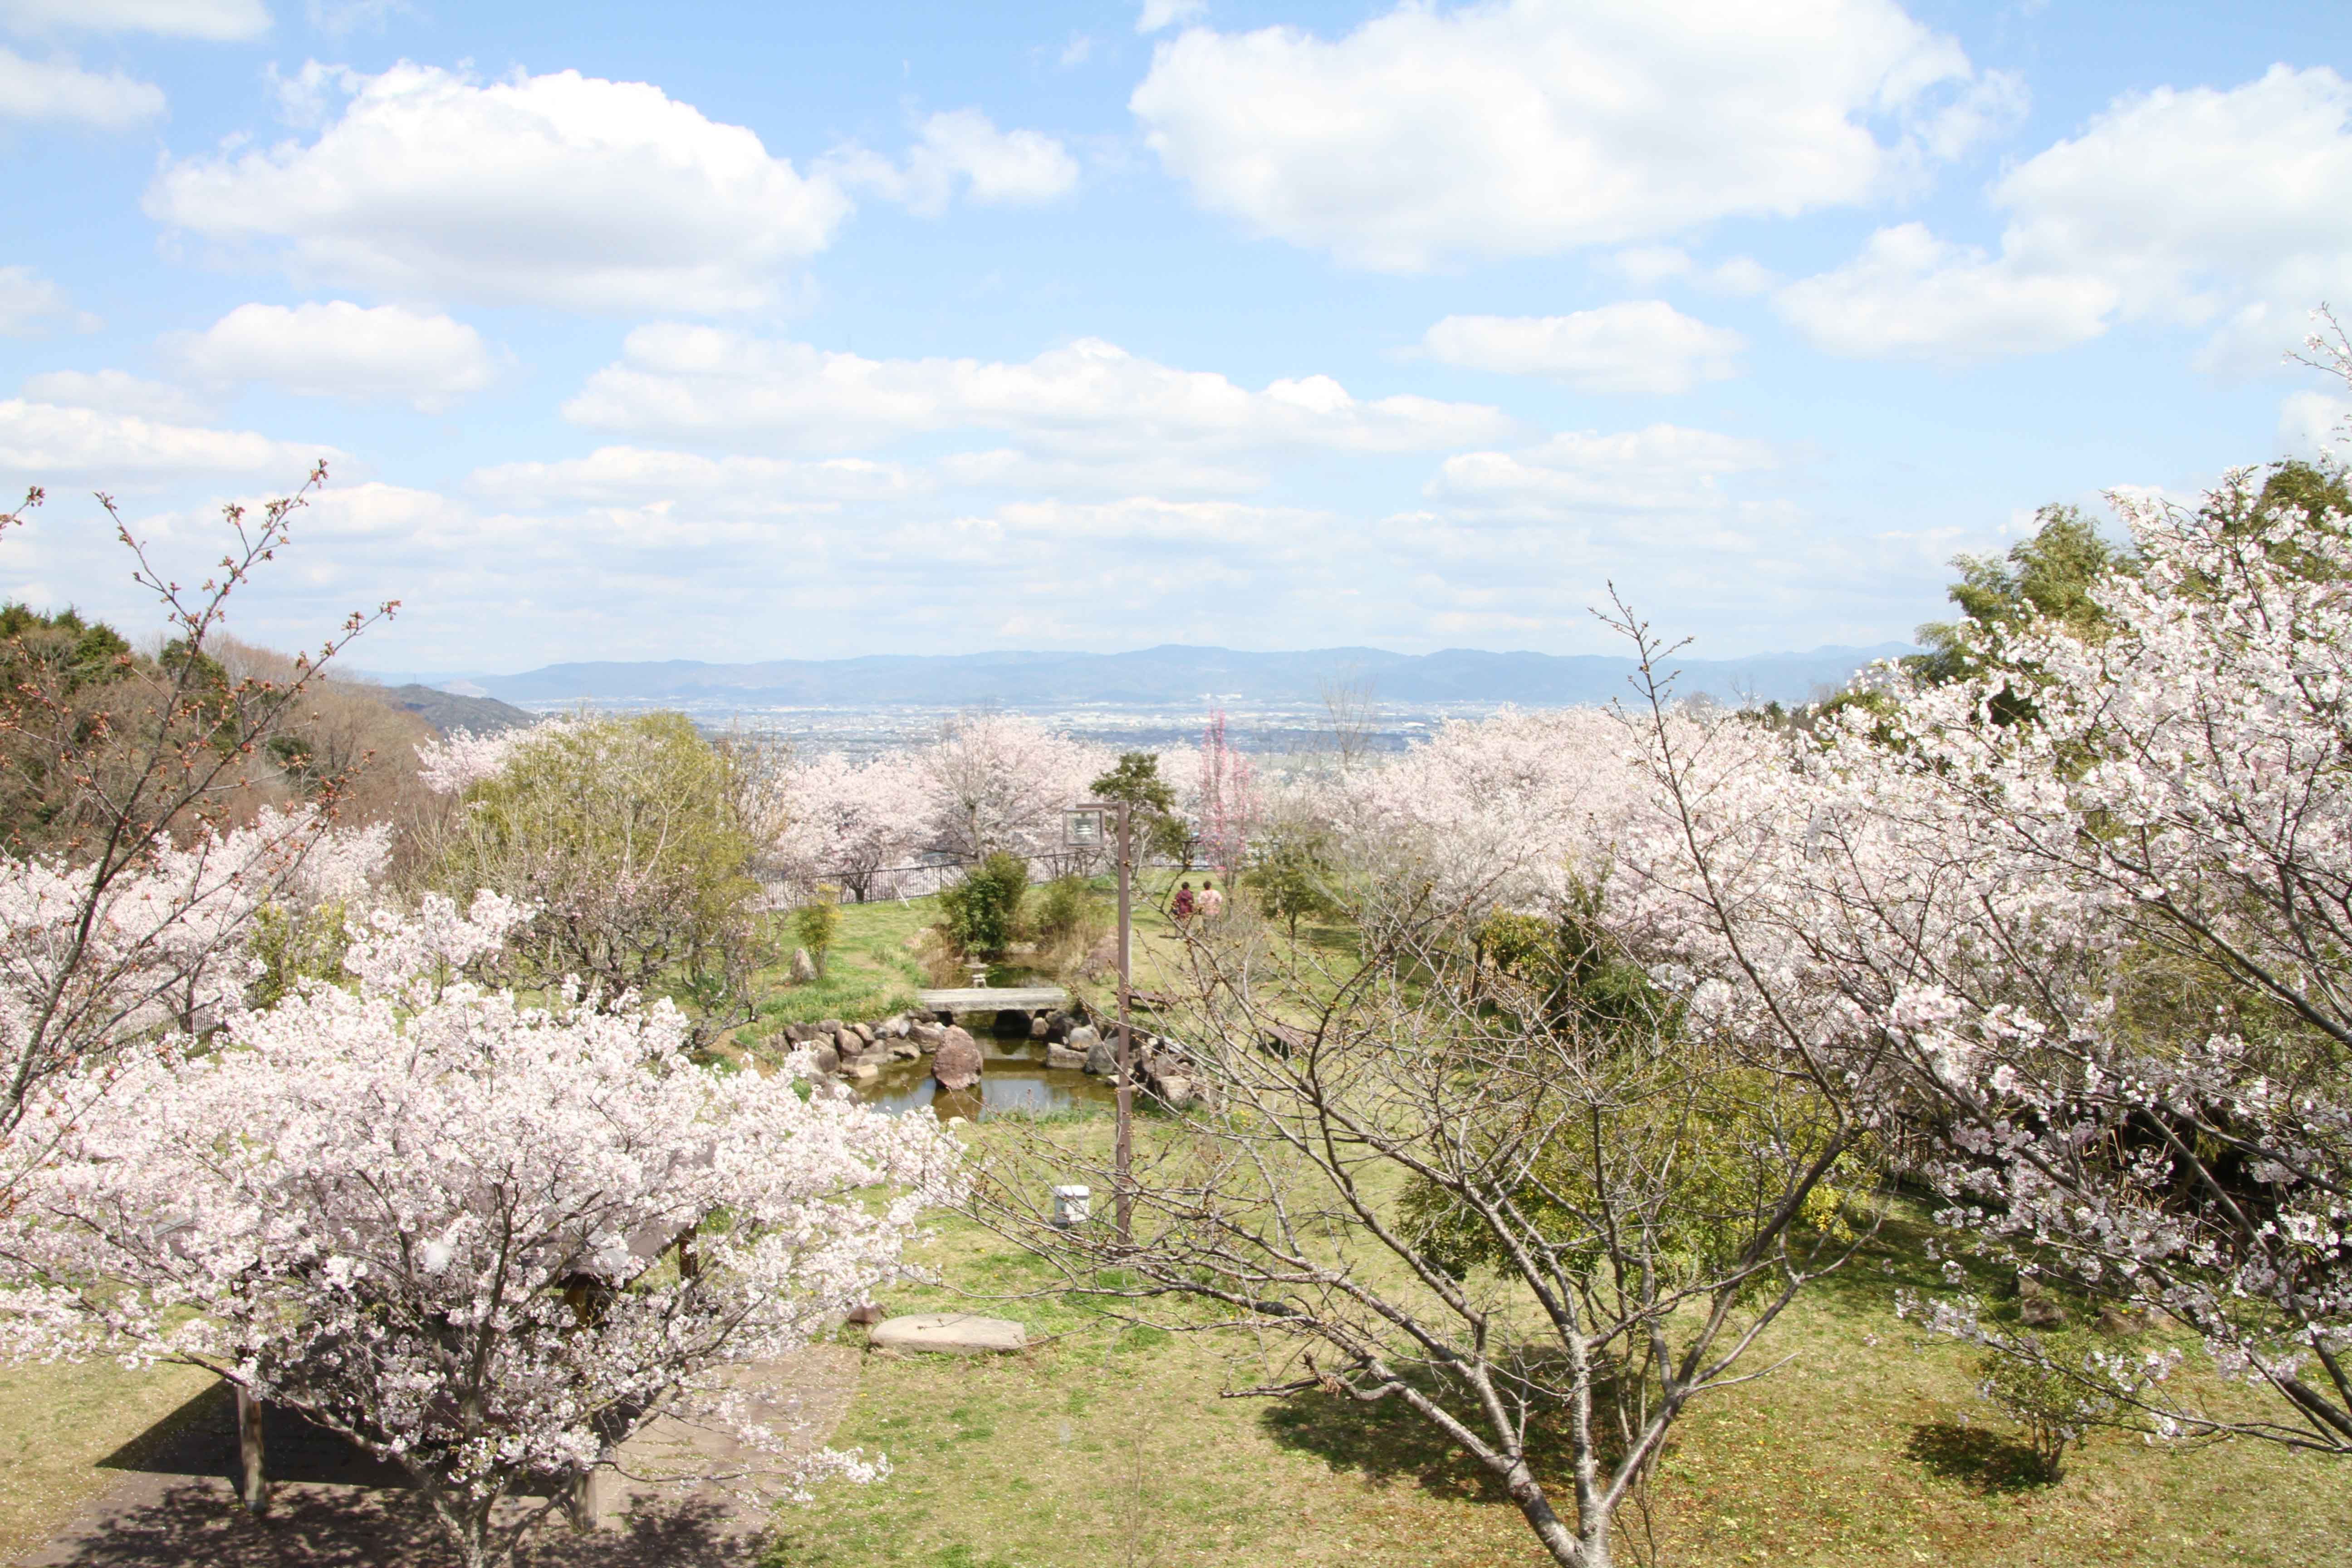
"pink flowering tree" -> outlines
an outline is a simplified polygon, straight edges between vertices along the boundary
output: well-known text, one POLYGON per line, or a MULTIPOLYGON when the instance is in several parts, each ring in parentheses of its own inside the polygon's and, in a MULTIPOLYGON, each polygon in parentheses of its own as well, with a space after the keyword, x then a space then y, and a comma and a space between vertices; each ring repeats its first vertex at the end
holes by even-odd
MULTIPOLYGON (((346 776, 316 778, 310 806, 283 812, 266 807, 277 775, 265 763, 267 743, 315 685, 322 666, 392 605, 350 618, 315 655, 295 659, 289 676, 231 678, 213 658, 232 596, 289 542, 293 521, 325 475, 321 466, 300 490, 255 511, 231 505, 223 515, 228 548, 199 587, 183 587, 99 498, 132 562, 133 579, 157 595, 169 639, 163 658, 143 662, 121 654, 117 678, 75 696, 46 681, 38 660, 20 658, 22 678, 0 695, 0 763, 16 803, 32 802, 59 832, 37 849, 16 842, 0 867, 0 1184, 40 1155, 19 1142, 26 1106, 47 1082, 167 1028, 186 1028, 237 1000, 248 977, 244 952, 265 910, 308 907, 371 875, 385 848, 383 835, 337 830, 332 818, 346 776)), ((35 489, 16 511, 0 515, 0 538, 21 524, 44 498, 35 489)))
POLYGON ((837 884, 861 902, 897 885, 898 871, 930 844, 934 800, 930 779, 918 756, 903 752, 887 752, 860 762, 838 752, 824 754, 788 769, 782 785, 782 829, 775 840, 775 858, 789 897, 804 900, 820 884, 837 884))
MULTIPOLYGON (((0 1295, 18 1352, 75 1355, 100 1350, 208 1368, 259 1399, 295 1409, 410 1472, 469 1568, 502 1562, 544 1510, 502 1523, 496 1506, 528 1479, 576 1478, 609 1465, 632 1433, 665 1413, 722 1424, 755 1449, 779 1445, 730 1402, 726 1369, 787 1352, 898 1273, 920 1210, 955 1195, 958 1148, 927 1114, 890 1119, 824 1088, 803 1096, 803 1060, 772 1076, 708 1071, 685 1056, 686 1022, 672 1006, 530 1006, 467 977, 525 918, 515 904, 486 892, 467 911, 435 897, 408 918, 379 912, 353 935, 348 987, 316 983, 272 1008, 236 1016, 226 1049, 145 1051, 45 1084, 27 1113, 51 1153, 0 1227, 0 1253, 16 1289, 0 1295)), ((879 1467, 855 1455, 773 1461, 791 1485, 829 1471, 870 1478, 879 1467)))
POLYGON ((1228 876, 1246 863, 1251 838, 1265 816, 1249 758, 1228 744, 1224 712, 1214 711, 1204 730, 1199 752, 1197 823, 1202 853, 1208 863, 1228 876))
POLYGON ((2115 1335, 2063 1357, 1972 1294, 1956 1259, 1946 1299, 1913 1303, 1932 1323, 2074 1387, 2085 1420, 2116 1408, 2166 1435, 2232 1435, 2352 1455, 2352 1100, 2341 1068, 2351 1042, 2352 741, 2341 694, 2352 686, 2352 519, 2266 502, 2253 475, 2237 475, 2196 510, 2119 499, 2137 559, 2095 586, 2098 623, 2081 631, 2043 617, 1983 637, 1960 679, 1939 686, 1895 670, 1810 736, 1780 737, 1737 720, 1675 732, 1657 716, 1643 722, 1650 772, 1676 808, 1633 830, 1621 846, 1620 927, 1645 932, 1690 985, 1696 1017, 1759 1045, 1770 1041, 1862 1101, 1889 1151, 1946 1194, 1940 1217, 1980 1252, 2123 1328, 2147 1318, 2195 1335, 2215 1373, 2268 1398, 2206 1399, 2172 1343, 2115 1335))
POLYGON ((1087 796, 1091 782, 1116 761, 1107 748, 1084 743, 1032 720, 993 713, 963 714, 947 725, 938 740, 917 753, 917 763, 929 801, 929 833, 931 844, 968 862, 1001 850, 1032 860, 1051 862, 1062 856, 1062 812, 1087 796))

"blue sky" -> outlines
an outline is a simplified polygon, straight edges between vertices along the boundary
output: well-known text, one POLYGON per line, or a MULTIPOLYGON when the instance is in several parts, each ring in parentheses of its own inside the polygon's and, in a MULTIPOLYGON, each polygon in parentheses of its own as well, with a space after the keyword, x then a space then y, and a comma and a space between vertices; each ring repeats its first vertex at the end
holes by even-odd
POLYGON ((0 542, 0 593, 150 624, 88 492, 100 488, 191 573, 216 551, 216 506, 282 490, 321 454, 334 479, 235 626, 257 641, 310 643, 356 605, 404 601, 359 662, 377 668, 484 672, 577 658, 811 657, 1160 643, 1608 650, 1590 611, 1612 581, 1649 618, 1715 656, 1894 638, 1937 613, 1953 552, 2004 547, 2040 504, 2130 486, 2189 497, 2229 465, 2319 451, 2351 405, 2344 386, 2284 363, 2323 299, 2352 306, 2352 29, 2341 6, 1630 0, 1472 5, 469 5, 304 0, 0 0, 0 143, 11 221, 0 256, 0 484, 49 489, 35 526, 0 542))

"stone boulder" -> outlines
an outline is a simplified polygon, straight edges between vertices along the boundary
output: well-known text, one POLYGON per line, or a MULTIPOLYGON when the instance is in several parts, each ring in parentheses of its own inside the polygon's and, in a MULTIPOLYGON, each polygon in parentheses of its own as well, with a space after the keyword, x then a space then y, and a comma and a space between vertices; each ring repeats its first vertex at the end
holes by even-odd
POLYGON ((971 1036, 961 1027, 949 1027, 934 1053, 933 1076, 941 1088, 951 1091, 968 1089, 979 1082, 984 1068, 982 1050, 971 1036))
POLYGON ((805 1043, 818 1038, 820 1032, 816 1026, 804 1023, 793 1023, 786 1026, 785 1034, 788 1040, 794 1044, 805 1043))
POLYGON ((897 1317, 886 1320, 868 1330, 868 1344, 877 1349, 961 1354, 1003 1353, 1026 1350, 1025 1328, 1020 1322, 964 1313, 937 1313, 897 1317))
POLYGON ((837 1036, 845 1026, 840 1019, 826 1019, 819 1022, 815 1026, 820 1033, 829 1036, 837 1036))
POLYGON ((901 1038, 891 1040, 887 1047, 887 1058, 893 1062, 904 1062, 919 1060, 922 1053, 919 1047, 910 1040, 901 1038))
POLYGON ((1045 1014, 1031 1015, 1028 1029, 1029 1037, 1034 1040, 1045 1040, 1050 1037, 1050 1021, 1045 1014))
MULTIPOLYGON (((1090 1043, 1085 1052, 1085 1071, 1097 1076, 1116 1077, 1118 1069, 1118 1047, 1115 1033, 1111 1037, 1099 1038, 1090 1043)), ((1075 1031, 1072 1047, 1076 1047, 1075 1031)))
POLYGON ((1071 1070, 1086 1070, 1087 1058, 1086 1053, 1048 1040, 1045 1048, 1045 1066, 1050 1069, 1071 1070))
POLYGON ((795 948, 790 963, 790 979, 792 984, 802 984, 814 983, 818 978, 816 965, 805 948, 795 948))
POLYGON ((929 1019, 922 1019, 910 1022, 907 1037, 915 1042, 920 1051, 928 1053, 936 1049, 945 1037, 947 1027, 929 1019))
POLYGON ((871 1046, 876 1042, 877 1037, 875 1031, 868 1024, 860 1022, 850 1024, 845 1026, 852 1033, 856 1035, 863 1046, 871 1046))
POLYGON ((830 1074, 839 1070, 841 1064, 837 1051, 829 1044, 820 1044, 812 1048, 817 1072, 830 1074))

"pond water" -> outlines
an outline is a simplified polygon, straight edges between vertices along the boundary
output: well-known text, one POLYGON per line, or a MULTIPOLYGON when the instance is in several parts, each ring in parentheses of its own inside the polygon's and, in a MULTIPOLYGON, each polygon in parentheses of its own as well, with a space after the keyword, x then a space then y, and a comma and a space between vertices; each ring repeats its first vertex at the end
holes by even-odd
POLYGON ((1111 1104, 1115 1095, 1107 1082, 1077 1071, 1045 1068, 1044 1043, 997 1037, 971 1027, 973 1020, 964 1021, 982 1050, 983 1070, 981 1082, 971 1090, 950 1092, 940 1089, 932 1075, 929 1058, 885 1067, 877 1079, 856 1086, 856 1098, 892 1116, 929 1105, 941 1121, 957 1115, 974 1121, 1002 1114, 1031 1115, 1061 1110, 1077 1103, 1111 1104))

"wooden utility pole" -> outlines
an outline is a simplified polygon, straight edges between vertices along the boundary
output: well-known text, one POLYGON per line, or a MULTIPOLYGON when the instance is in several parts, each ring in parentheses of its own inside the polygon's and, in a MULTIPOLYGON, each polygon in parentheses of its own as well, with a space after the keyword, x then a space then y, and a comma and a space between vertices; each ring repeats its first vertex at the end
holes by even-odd
POLYGON ((1132 1193, 1130 1184, 1132 1070, 1130 1009, 1131 969, 1131 876, 1129 803, 1122 799, 1117 803, 1118 998, 1115 1152, 1115 1219, 1117 1242, 1122 1248, 1131 1245, 1132 1193))

